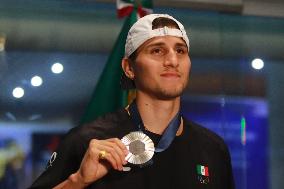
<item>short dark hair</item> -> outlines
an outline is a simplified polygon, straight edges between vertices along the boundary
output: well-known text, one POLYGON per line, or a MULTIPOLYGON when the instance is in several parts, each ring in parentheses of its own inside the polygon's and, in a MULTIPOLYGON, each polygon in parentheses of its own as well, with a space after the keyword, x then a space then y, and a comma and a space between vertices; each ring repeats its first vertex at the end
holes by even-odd
POLYGON ((165 27, 166 26, 170 28, 173 28, 180 29, 177 23, 173 20, 169 18, 163 17, 157 17, 159 18, 155 18, 152 22, 152 30, 165 27))

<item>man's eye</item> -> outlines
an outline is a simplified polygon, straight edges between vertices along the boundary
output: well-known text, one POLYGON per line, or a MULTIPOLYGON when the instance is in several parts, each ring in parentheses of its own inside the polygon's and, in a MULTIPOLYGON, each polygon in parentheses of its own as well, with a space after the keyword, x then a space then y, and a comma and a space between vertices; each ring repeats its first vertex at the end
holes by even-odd
POLYGON ((159 48, 154 48, 156 49, 152 49, 151 52, 153 54, 158 54, 162 53, 162 50, 159 48))
POLYGON ((178 54, 184 54, 186 51, 183 49, 181 48, 176 50, 178 54))

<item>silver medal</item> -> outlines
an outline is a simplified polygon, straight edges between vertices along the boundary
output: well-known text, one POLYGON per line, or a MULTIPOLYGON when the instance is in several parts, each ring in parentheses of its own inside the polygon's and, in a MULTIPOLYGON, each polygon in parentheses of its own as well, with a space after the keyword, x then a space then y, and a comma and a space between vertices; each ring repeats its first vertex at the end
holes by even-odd
POLYGON ((143 132, 139 131, 134 131, 136 132, 132 132, 122 138, 121 140, 126 146, 129 152, 125 159, 130 163, 135 164, 143 164, 150 160, 153 157, 155 149, 153 141, 145 134, 143 132))

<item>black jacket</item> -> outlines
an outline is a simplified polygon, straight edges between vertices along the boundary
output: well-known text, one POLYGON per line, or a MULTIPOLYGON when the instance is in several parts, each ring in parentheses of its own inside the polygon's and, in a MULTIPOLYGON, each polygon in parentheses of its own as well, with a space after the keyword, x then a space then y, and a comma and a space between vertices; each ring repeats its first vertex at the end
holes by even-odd
MULTIPOLYGON (((162 152, 153 154, 153 163, 142 168, 134 167, 128 172, 111 171, 104 177, 87 188, 96 189, 172 189, 178 188, 183 189, 234 189, 234 185, 230 157, 227 147, 222 139, 214 133, 188 120, 184 120, 184 126, 183 133, 175 138, 169 148, 162 152), (200 167, 207 172, 200 172, 200 167)), ((65 180, 73 173, 77 171, 89 143, 92 138, 103 139, 114 137, 121 138, 130 132, 138 129, 132 122, 126 110, 122 109, 114 113, 111 113, 99 118, 94 122, 74 128, 68 133, 57 150, 56 158, 32 185, 30 189, 40 188, 41 189, 48 189, 53 187, 65 180)), ((146 131, 146 134, 157 144, 161 136, 146 131)))

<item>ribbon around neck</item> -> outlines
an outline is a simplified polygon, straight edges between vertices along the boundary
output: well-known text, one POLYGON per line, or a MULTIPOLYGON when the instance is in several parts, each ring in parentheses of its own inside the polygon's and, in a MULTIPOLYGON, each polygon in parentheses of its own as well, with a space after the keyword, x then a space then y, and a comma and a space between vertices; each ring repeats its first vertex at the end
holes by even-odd
MULTIPOLYGON (((170 145, 174 139, 179 128, 181 121, 180 109, 178 112, 169 123, 165 131, 164 131, 160 140, 155 148, 155 152, 161 152, 167 149, 170 145)), ((130 116, 132 120, 137 126, 139 131, 145 132, 145 127, 142 120, 135 101, 133 101, 129 106, 129 110, 130 116)))

